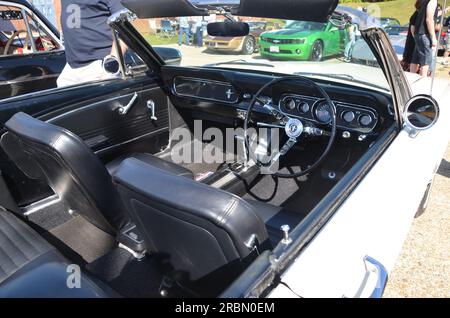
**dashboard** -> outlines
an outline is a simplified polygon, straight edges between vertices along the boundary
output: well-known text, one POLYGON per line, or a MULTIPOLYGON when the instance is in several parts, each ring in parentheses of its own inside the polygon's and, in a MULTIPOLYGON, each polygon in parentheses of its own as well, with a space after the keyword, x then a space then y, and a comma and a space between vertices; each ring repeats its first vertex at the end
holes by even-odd
MULTIPOLYGON (((283 94, 278 105, 279 109, 285 114, 320 124, 325 125, 331 124, 332 115, 331 110, 331 106, 323 99, 300 95, 288 94, 283 94)), ((375 110, 363 106, 350 104, 337 101, 333 101, 336 112, 336 119, 337 127, 348 130, 355 131, 362 133, 370 133, 376 127, 378 120, 378 116, 375 110)))
MULTIPOLYGON (((272 105, 288 116, 301 119, 322 128, 331 127, 331 107, 335 107, 337 128, 347 135, 361 136, 376 135, 381 132, 383 128, 394 123, 392 100, 388 92, 384 92, 358 87, 351 84, 338 83, 322 80, 315 80, 324 89, 333 101, 333 105, 329 105, 315 89, 301 82, 289 82, 273 86, 270 91, 264 92, 260 99, 272 101, 272 105)), ((264 74, 232 70, 216 69, 209 68, 201 69, 184 68, 172 66, 164 67, 164 79, 171 92, 172 103, 178 107, 191 109, 196 118, 204 119, 208 118, 230 124, 234 121, 243 119, 254 95, 265 84, 274 78, 275 74, 264 74)), ((256 102, 254 109, 255 114, 268 115, 267 111, 256 102)))

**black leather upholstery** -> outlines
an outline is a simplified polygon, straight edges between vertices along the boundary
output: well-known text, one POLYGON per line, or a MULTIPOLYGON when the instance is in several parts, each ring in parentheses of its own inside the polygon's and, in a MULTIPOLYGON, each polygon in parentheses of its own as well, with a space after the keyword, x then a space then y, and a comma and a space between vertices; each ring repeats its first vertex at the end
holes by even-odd
MULTIPOLYGON (((223 280, 234 277, 232 273, 237 274, 244 269, 247 261, 255 256, 253 246, 246 246, 255 234, 261 250, 269 246, 267 232, 264 224, 251 205, 234 195, 191 180, 173 175, 135 159, 127 159, 121 165, 113 177, 132 219, 143 234, 148 251, 167 256, 169 262, 176 271, 188 274, 190 281, 196 281, 209 277, 218 277, 223 280)), ((215 287, 220 285, 219 279, 214 281, 215 287)))
POLYGON ((164 160, 152 155, 144 153, 134 153, 134 154, 123 156, 116 159, 106 165, 107 170, 112 176, 116 172, 120 165, 125 159, 130 158, 134 158, 158 168, 166 171, 178 176, 186 177, 187 178, 194 179, 194 175, 193 172, 187 169, 180 165, 175 164, 171 162, 164 160))
MULTIPOLYGON (((65 129, 41 121, 23 113, 16 113, 4 126, 10 131, 2 135, 1 144, 4 150, 13 161, 29 178, 46 180, 55 193, 66 202, 67 206, 81 215, 97 227, 114 235, 126 225, 129 221, 120 197, 112 183, 110 175, 105 167, 85 143, 77 136, 65 129)), ((190 171, 147 154, 135 154, 134 156, 159 167, 184 176, 193 177, 190 171)), ((109 169, 114 170, 119 161, 109 164, 109 169)))
POLYGON ((27 176, 31 178, 46 180, 55 193, 66 202, 68 206, 99 228, 109 233, 114 234, 128 222, 123 206, 111 181, 111 177, 101 162, 80 138, 65 129, 43 122, 23 113, 17 113, 4 125, 10 131, 3 135, 1 141, 2 147, 8 155, 27 176))
POLYGON ((26 226, 10 213, 0 208, 0 283, 12 275, 18 270, 30 262, 44 255, 51 255, 58 259, 55 253, 55 249, 52 247, 39 237, 39 235, 30 228, 26 226))
POLYGON ((33 230, 9 212, 0 207, 0 298, 9 297, 81 297, 85 298, 96 297, 113 297, 118 296, 112 290, 88 276, 85 272, 80 275, 81 288, 68 288, 67 284, 68 276, 67 269, 70 264, 56 249, 49 244, 33 230))

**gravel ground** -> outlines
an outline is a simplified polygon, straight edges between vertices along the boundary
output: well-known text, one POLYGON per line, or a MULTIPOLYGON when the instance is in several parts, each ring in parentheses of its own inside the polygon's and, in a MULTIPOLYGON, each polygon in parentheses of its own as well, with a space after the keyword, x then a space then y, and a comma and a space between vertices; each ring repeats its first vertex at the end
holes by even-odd
POLYGON ((390 276, 384 297, 450 297, 450 143, 435 180, 428 207, 425 213, 415 221, 406 240, 401 254, 390 276))

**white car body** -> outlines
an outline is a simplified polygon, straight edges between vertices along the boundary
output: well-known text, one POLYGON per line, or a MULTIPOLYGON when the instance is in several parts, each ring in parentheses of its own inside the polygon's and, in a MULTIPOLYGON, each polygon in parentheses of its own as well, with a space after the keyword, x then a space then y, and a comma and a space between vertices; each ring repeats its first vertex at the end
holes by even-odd
MULTIPOLYGON (((377 286, 379 271, 369 263, 367 269, 363 258, 370 256, 384 266, 388 274, 393 268, 418 208, 426 190, 426 186, 432 181, 444 154, 450 137, 450 110, 446 107, 450 98, 450 81, 436 80, 434 84, 433 97, 439 102, 441 113, 438 122, 428 130, 423 131, 413 138, 403 129, 372 169, 364 178, 331 219, 284 273, 281 280, 290 287, 279 285, 268 297, 369 297, 377 286)), ((413 94, 430 94, 431 79, 422 79, 413 74, 406 74, 413 94)))

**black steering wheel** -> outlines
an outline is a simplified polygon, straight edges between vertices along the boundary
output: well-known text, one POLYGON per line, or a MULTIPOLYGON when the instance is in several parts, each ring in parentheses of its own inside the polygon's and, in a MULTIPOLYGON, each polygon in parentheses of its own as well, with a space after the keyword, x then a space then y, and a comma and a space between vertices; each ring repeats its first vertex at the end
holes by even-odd
POLYGON ((270 170, 279 160, 289 152, 298 141, 302 134, 317 136, 328 136, 329 140, 326 148, 322 154, 313 165, 310 165, 307 169, 297 173, 291 173, 287 174, 273 171, 272 174, 281 178, 297 178, 306 175, 318 167, 324 160, 330 152, 335 139, 337 130, 336 119, 336 109, 331 99, 324 89, 308 78, 301 76, 287 76, 285 77, 277 78, 264 85, 254 96, 249 105, 244 124, 244 140, 248 159, 252 158, 259 167, 265 167, 270 170), (261 98, 262 93, 272 86, 281 82, 286 82, 291 81, 301 82, 315 89, 320 93, 327 104, 331 114, 331 121, 332 127, 330 132, 318 128, 308 121, 303 121, 299 118, 283 112, 269 100, 265 100, 261 98), (275 128, 279 128, 283 130, 289 139, 277 153, 271 155, 269 163, 264 163, 259 160, 257 154, 251 152, 249 130, 249 125, 256 102, 259 102, 268 113, 275 118, 276 123, 266 123, 258 122, 257 127, 275 128))

